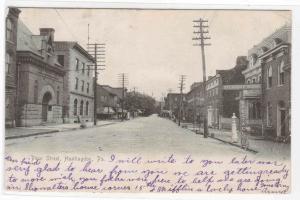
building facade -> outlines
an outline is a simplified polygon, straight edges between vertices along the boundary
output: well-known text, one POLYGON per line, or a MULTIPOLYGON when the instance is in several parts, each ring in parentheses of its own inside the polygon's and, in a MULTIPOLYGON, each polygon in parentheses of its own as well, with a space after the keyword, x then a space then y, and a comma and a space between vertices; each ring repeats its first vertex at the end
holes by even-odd
POLYGON ((40 28, 40 35, 34 35, 19 19, 18 23, 17 40, 17 53, 18 71, 17 75, 19 80, 18 85, 18 108, 17 125, 24 126, 39 125, 45 123, 62 123, 63 82, 63 78, 65 74, 63 67, 57 61, 54 48, 54 29, 50 28, 40 28))
POLYGON ((18 80, 17 75, 17 60, 16 62, 17 57, 16 53, 17 47, 17 39, 18 19, 20 10, 16 8, 9 8, 8 13, 6 19, 6 43, 5 66, 5 123, 6 127, 14 127, 16 124, 16 117, 17 95, 17 84, 18 80))
POLYGON ((291 92, 290 88, 291 70, 291 27, 286 25, 285 25, 256 45, 248 51, 248 57, 249 63, 246 70, 242 71, 245 77, 245 88, 241 90, 240 101, 240 112, 242 122, 253 130, 252 132, 266 137, 270 137, 274 138, 279 137, 289 137, 290 133, 290 104, 291 92))
POLYGON ((216 70, 216 75, 208 79, 206 86, 206 96, 207 112, 208 126, 215 128, 230 128, 227 126, 231 126, 231 121, 227 119, 232 118, 234 112, 238 118, 239 116, 239 89, 239 85, 244 84, 244 77, 241 72, 246 69, 247 64, 247 60, 245 56, 239 56, 236 60, 236 64, 234 68, 227 70, 216 70))
POLYGON ((190 90, 186 95, 187 106, 186 111, 186 120, 189 122, 194 123, 198 123, 203 120, 204 106, 203 84, 202 82, 196 82, 191 85, 190 90))
POLYGON ((187 105, 186 100, 186 94, 183 93, 182 95, 179 93, 168 93, 166 98, 165 99, 165 106, 166 110, 167 110, 171 111, 171 115, 176 118, 178 118, 179 114, 179 113, 181 109, 181 120, 185 120, 186 108, 187 105), (180 104, 181 98, 182 96, 182 106, 180 110, 180 104))
POLYGON ((291 133, 290 125, 291 121, 291 27, 286 25, 276 31, 263 41, 260 55, 257 57, 261 60, 262 72, 262 92, 263 120, 264 134, 274 137, 289 137, 291 133))
POLYGON ((107 86, 97 85, 97 118, 102 119, 109 119, 116 118, 118 115, 118 111, 120 107, 120 100, 118 96, 110 90, 107 88, 110 86, 107 86))
POLYGON ((82 121, 88 122, 89 121, 93 121, 94 117, 94 89, 93 66, 94 60, 92 56, 82 47, 76 42, 62 41, 54 42, 54 46, 59 64, 66 70, 66 74, 63 80, 64 84, 63 112, 63 116, 64 122, 68 123, 69 122, 74 123, 82 121))

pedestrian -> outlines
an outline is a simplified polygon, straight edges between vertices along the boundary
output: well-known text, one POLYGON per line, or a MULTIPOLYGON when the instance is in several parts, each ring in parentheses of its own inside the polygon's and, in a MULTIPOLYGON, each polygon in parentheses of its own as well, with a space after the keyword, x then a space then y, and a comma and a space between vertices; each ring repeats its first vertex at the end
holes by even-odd
POLYGON ((247 150, 249 147, 249 143, 247 130, 245 126, 242 126, 240 134, 241 144, 241 148, 247 150))

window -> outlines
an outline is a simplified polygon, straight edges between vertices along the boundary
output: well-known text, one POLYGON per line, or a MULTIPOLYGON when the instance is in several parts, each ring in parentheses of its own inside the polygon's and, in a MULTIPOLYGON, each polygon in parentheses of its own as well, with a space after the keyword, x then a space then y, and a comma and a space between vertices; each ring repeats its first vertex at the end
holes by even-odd
POLYGON ((82 63, 82 72, 84 75, 85 69, 85 63, 82 63))
POLYGON ((272 66, 269 66, 268 71, 268 75, 267 73, 268 77, 267 87, 270 88, 272 87, 272 66))
POLYGON ((87 100, 86 104, 86 108, 85 113, 87 115, 89 115, 89 102, 87 100))
POLYGON ((5 72, 8 74, 12 73, 11 72, 11 65, 12 59, 11 54, 7 53, 6 54, 6 65, 5 72))
POLYGON ((79 59, 77 57, 75 63, 76 67, 76 71, 80 70, 79 69, 79 59))
POLYGON ((87 84, 87 92, 89 95, 89 88, 90 84, 88 82, 87 84))
POLYGON ((278 74, 278 78, 279 82, 278 80, 278 85, 283 85, 284 83, 284 68, 283 70, 284 66, 284 61, 282 61, 279 67, 278 74))
POLYGON ((256 83, 256 79, 255 76, 252 80, 252 83, 255 84, 256 83))
POLYGON ((12 23, 10 19, 7 19, 6 24, 6 40, 11 41, 13 41, 13 27, 12 23))
POLYGON ((82 117, 83 113, 83 108, 84 102, 82 100, 80 103, 80 114, 82 117))
POLYGON ((77 91, 78 87, 78 80, 79 82, 78 78, 75 78, 75 88, 77 91))
POLYGON ((261 75, 259 75, 258 78, 258 83, 261 83, 261 75))
POLYGON ((76 98, 74 101, 74 104, 73 113, 75 117, 77 114, 77 106, 78 102, 76 98))
POLYGON ((57 58, 59 64, 63 66, 64 66, 64 55, 58 55, 57 58))
POLYGON ((247 84, 251 84, 251 80, 249 78, 247 81, 247 84))
POLYGON ((60 103, 59 98, 60 100, 60 87, 58 85, 57 90, 57 105, 61 104, 60 103))
POLYGON ((268 102, 267 105, 267 126, 272 126, 272 106, 270 102, 268 102))
POLYGON ((90 73, 90 66, 87 66, 87 74, 89 77, 90 73))
POLYGON ((84 91, 84 81, 82 79, 81 83, 82 81, 81 90, 82 91, 84 91))
POLYGON ((38 82, 39 81, 35 80, 34 85, 34 102, 35 104, 38 103, 38 82))

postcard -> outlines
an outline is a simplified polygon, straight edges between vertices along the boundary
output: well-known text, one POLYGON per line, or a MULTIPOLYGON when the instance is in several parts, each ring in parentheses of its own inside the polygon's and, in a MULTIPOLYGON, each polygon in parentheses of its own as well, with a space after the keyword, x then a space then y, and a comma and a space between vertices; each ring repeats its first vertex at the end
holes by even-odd
POLYGON ((291 112, 292 38, 292 9, 208 9, 136 8, 24 7, 8 6, 5 15, 5 127, 4 192, 17 194, 21 192, 31 194, 49 193, 74 194, 78 193, 107 194, 123 193, 130 194, 259 194, 270 195, 291 193, 291 156, 291 112))

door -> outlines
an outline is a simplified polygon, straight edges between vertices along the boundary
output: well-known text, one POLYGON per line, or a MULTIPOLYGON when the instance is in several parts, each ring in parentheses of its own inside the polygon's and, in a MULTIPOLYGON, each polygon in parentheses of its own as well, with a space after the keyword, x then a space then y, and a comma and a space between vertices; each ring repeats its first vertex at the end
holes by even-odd
POLYGON ((280 110, 280 120, 281 126, 280 130, 281 132, 281 136, 285 136, 285 126, 286 128, 285 123, 286 114, 285 110, 280 110))
POLYGON ((43 97, 42 102, 42 120, 43 122, 47 122, 48 116, 49 103, 52 98, 51 94, 50 92, 46 92, 43 97))

